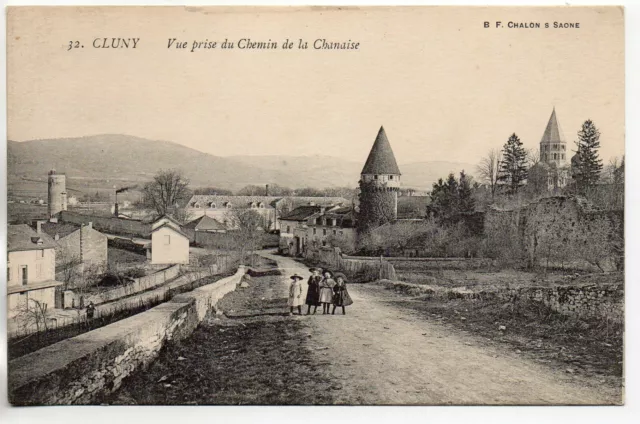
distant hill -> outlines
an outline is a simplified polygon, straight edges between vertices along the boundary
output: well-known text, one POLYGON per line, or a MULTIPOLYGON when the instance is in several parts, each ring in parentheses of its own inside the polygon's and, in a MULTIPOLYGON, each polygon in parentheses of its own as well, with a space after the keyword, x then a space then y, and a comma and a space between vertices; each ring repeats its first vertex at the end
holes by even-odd
MULTIPOLYGON (((147 182, 159 169, 180 168, 190 180, 193 187, 204 186, 213 186, 235 190, 249 184, 261 185, 268 183, 296 188, 303 187, 356 186, 363 164, 338 158, 323 156, 296 157, 288 156, 246 156, 220 157, 205 153, 169 141, 155 141, 127 135, 97 135, 84 137, 18 142, 8 141, 8 182, 10 187, 34 180, 30 184, 40 186, 39 181, 46 181, 46 174, 51 169, 66 173, 69 184, 76 186, 84 180, 93 182, 84 184, 93 187, 99 182, 119 185, 147 182)), ((400 164, 404 185, 427 190, 437 178, 444 177, 450 172, 458 172, 463 169, 472 174, 474 166, 469 164, 444 162, 423 162, 419 163, 400 164)), ((46 186, 41 189, 46 192, 46 186)))

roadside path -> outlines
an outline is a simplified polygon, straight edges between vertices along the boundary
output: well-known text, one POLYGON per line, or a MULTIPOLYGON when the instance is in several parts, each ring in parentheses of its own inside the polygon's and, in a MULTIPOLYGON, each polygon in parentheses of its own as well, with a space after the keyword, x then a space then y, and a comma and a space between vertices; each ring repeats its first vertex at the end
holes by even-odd
MULTIPOLYGON (((364 286, 352 284, 347 287, 354 301, 344 317, 338 309, 335 316, 316 315, 292 318, 305 321, 310 327, 310 346, 319 358, 330 363, 330 373, 338 377, 342 387, 336 394, 337 403, 360 404, 557 404, 569 405, 621 403, 620 394, 609 388, 601 388, 576 376, 557 373, 505 349, 483 346, 471 335, 455 333, 440 324, 431 322, 402 309, 394 307, 364 286)), ((289 276, 295 272, 305 277, 305 290, 309 273, 304 265, 292 259, 262 252, 262 256, 275 260, 282 271, 282 295, 286 296, 290 280, 289 276)))

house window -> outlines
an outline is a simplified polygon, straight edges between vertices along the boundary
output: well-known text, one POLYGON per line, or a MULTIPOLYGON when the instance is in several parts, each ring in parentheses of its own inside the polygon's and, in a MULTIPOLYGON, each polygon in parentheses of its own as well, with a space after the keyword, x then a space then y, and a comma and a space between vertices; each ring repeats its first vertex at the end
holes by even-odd
POLYGON ((333 235, 336 235, 337 233, 337 231, 335 230, 333 230, 333 235))
POLYGON ((211 202, 209 206, 214 209, 216 208, 216 204, 213 202, 211 202))
POLYGON ((326 236, 327 234, 327 230, 325 229, 323 229, 323 235, 326 236))
POLYGON ((287 231, 285 232, 290 233, 291 233, 291 231, 290 226, 287 226, 287 231))
POLYGON ((196 203, 195 206, 195 208, 200 208, 200 204, 198 203, 196 203))
POLYGON ((323 246, 326 246, 327 245, 327 241, 325 240, 323 240, 322 243, 323 246))
POLYGON ((265 208, 265 207, 264 203, 259 203, 259 208, 265 208))
POLYGON ((40 260, 44 258, 44 249, 40 250, 37 250, 36 253, 36 260, 40 260))
POLYGON ((565 154, 560 155, 562 156, 562 159, 565 159, 565 154))
POLYGON ((22 283, 22 285, 27 285, 28 283, 28 266, 25 265, 21 267, 22 283))
POLYGON ((374 175, 374 179, 377 180, 378 179, 378 175, 374 175))
POLYGON ((343 231, 339 231, 339 234, 342 235, 344 234, 343 231))
POLYGON ((170 235, 165 235, 164 238, 164 245, 170 245, 170 235))
POLYGON ((7 282, 10 282, 11 280, 11 269, 9 266, 7 269, 7 282))
POLYGON ((393 175, 390 175, 389 178, 391 180, 393 180, 393 175))
POLYGON ((316 228, 314 228, 313 231, 313 235, 316 235, 316 228))

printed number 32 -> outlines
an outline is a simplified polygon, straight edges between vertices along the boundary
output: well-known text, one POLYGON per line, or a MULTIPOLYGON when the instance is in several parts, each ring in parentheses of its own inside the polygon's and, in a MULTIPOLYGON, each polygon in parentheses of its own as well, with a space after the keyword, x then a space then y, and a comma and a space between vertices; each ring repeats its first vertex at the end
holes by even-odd
POLYGON ((80 48, 80 42, 78 41, 70 41, 67 50, 71 50, 73 48, 80 48))

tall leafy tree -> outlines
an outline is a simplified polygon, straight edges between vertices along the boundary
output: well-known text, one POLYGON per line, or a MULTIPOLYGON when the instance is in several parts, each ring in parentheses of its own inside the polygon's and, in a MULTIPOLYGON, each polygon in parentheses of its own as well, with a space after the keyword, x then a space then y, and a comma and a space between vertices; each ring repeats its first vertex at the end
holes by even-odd
POLYGON ((498 179, 500 183, 506 185, 510 193, 515 194, 526 183, 527 177, 527 153, 521 141, 515 133, 513 133, 503 147, 502 154, 502 159, 500 162, 500 170, 498 179))
POLYGON ((576 183, 576 187, 579 192, 584 192, 595 185, 598 182, 603 165, 602 161, 599 157, 598 152, 600 145, 599 139, 601 135, 592 120, 586 120, 582 125, 581 129, 578 133, 577 150, 577 154, 575 159, 572 163, 572 175, 576 183))
POLYGON ((180 170, 161 170, 154 176, 153 181, 146 184, 143 189, 144 203, 156 210, 158 215, 172 215, 180 208, 182 203, 186 202, 191 195, 189 188, 189 181, 180 170))

